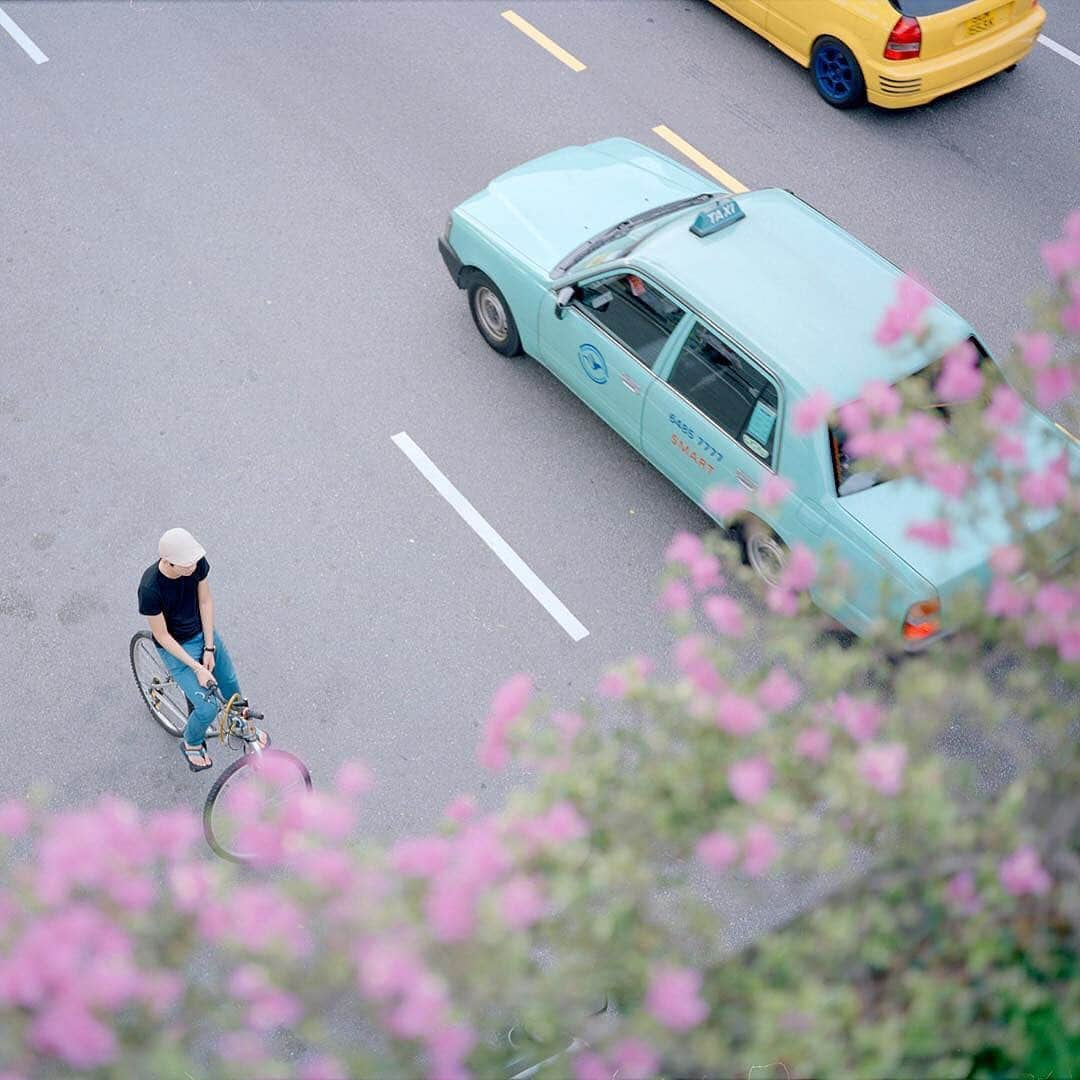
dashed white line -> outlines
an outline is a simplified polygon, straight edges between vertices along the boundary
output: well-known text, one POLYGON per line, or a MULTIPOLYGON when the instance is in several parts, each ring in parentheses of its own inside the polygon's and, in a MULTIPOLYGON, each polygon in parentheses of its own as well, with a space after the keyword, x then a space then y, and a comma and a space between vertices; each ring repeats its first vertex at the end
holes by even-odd
POLYGON ((29 37, 4 11, 0 8, 0 25, 36 64, 47 62, 48 58, 29 37))
POLYGON ((1040 34, 1037 39, 1040 43, 1049 48, 1073 63, 1080 66, 1080 55, 1057 43, 1044 35, 1040 34))
POLYGON ((459 491, 405 432, 400 432, 391 439, 450 505, 559 624, 575 642, 587 637, 588 631, 459 491))

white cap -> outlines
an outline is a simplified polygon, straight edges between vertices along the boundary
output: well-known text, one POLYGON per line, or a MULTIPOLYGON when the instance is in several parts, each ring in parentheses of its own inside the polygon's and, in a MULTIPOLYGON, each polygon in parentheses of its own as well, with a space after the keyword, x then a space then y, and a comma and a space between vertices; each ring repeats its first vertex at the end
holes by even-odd
POLYGON ((177 527, 166 531, 159 540, 159 554, 161 558, 176 565, 186 566, 196 563, 207 554, 204 549, 187 530, 177 527))

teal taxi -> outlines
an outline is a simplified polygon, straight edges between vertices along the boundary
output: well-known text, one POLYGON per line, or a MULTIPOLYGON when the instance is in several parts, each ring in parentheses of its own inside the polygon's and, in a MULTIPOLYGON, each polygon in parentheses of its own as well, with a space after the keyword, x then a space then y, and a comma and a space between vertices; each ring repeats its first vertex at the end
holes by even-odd
MULTIPOLYGON (((924 352, 905 361, 873 341, 876 324, 895 296, 899 270, 793 194, 771 189, 737 194, 637 142, 616 138, 556 151, 506 172, 453 210, 438 249, 457 287, 466 291, 475 325, 491 349, 508 357, 524 352, 541 363, 704 510, 706 491, 719 485, 756 490, 774 473, 793 489, 777 507, 759 510, 741 532, 747 560, 767 583, 776 584, 790 546, 797 542, 846 562, 851 585, 842 601, 814 594, 815 601, 857 635, 882 621, 909 647, 925 643, 952 629, 949 601, 970 585, 986 587, 989 551, 1009 536, 1003 509, 988 508, 976 527, 957 529, 950 549, 939 551, 906 536, 908 524, 937 516, 939 494, 909 478, 875 482, 864 473, 850 474, 841 433, 822 422, 818 431, 799 436, 791 420, 794 405, 823 387, 837 404, 854 399, 871 378, 895 383, 928 365, 924 352)), ((970 327, 952 310, 935 300, 934 324, 945 348, 966 338, 973 341, 987 365, 994 365, 970 327)), ((1048 461, 1052 451, 1041 438, 1051 425, 1032 411, 1030 422, 1032 453, 1048 461)))

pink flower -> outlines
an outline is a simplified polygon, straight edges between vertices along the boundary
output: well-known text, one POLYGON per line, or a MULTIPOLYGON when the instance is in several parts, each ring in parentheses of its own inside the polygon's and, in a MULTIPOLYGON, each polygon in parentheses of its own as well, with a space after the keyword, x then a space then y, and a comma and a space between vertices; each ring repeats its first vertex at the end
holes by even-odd
POLYGON ((790 589, 779 587, 770 587, 766 593, 766 604, 771 612, 789 617, 796 615, 798 611, 798 595, 790 589))
POLYGON ((765 726, 767 718, 753 699, 731 692, 725 692, 720 696, 716 710, 716 721, 719 728, 730 734, 737 736, 749 735, 765 726))
POLYGON ((705 638, 699 634, 691 634, 680 638, 673 651, 673 657, 677 668, 681 671, 686 672, 690 665, 702 658, 705 646, 705 638))
POLYGON ((936 383, 935 390, 939 400, 951 403, 970 400, 979 394, 983 385, 983 378, 977 367, 978 354, 971 342, 965 340, 947 352, 943 358, 942 371, 936 383))
POLYGON ((739 853, 739 843, 731 834, 720 831, 714 831, 701 837, 695 847, 695 852, 699 860, 716 873, 723 872, 737 861, 739 853))
POLYGON ((1031 602, 1030 598, 1021 586, 1007 579, 1000 578, 993 581, 987 595, 985 606, 987 613, 993 616, 1014 619, 1020 618, 1027 613, 1031 602))
POLYGON ((588 832, 588 826, 571 802, 561 801, 550 808, 544 819, 545 840, 550 844, 561 844, 583 838, 588 832))
POLYGON ((396 843, 390 851, 390 863, 396 871, 406 877, 431 877, 445 869, 449 864, 451 857, 451 843, 446 838, 435 836, 426 836, 415 838, 407 838, 396 843))
POLYGON ((448 942, 464 940, 472 934, 475 923, 475 891, 471 886, 454 877, 440 875, 433 882, 425 899, 425 912, 430 929, 438 940, 448 942))
POLYGON ((1052 887, 1053 881, 1042 865, 1037 851, 1032 846, 1022 846, 999 864, 999 879, 1004 889, 1012 895, 1020 897, 1026 894, 1045 895, 1052 887))
POLYGON ((967 490, 971 482, 971 471, 969 466, 963 463, 947 461, 942 461, 928 466, 923 472, 924 477, 929 484, 947 496, 954 499, 960 498, 967 490))
POLYGON ((750 826, 744 836, 744 854, 743 869, 750 877, 759 878, 768 872, 779 853, 779 846, 772 831, 766 825, 758 823, 750 826))
POLYGON ((838 413, 840 425, 848 437, 870 431, 872 420, 870 410, 866 403, 860 399, 856 399, 839 407, 838 413))
POLYGON ((416 980, 408 989, 404 998, 387 1018, 387 1025, 392 1033, 402 1039, 416 1039, 429 1037, 435 1033, 442 1024, 442 1018, 448 1005, 446 992, 441 981, 431 974, 425 974, 416 980))
POLYGON ((597 691, 601 696, 614 699, 625 697, 629 689, 629 682, 625 674, 617 671, 611 671, 602 676, 597 686, 597 691))
POLYGON ((436 1029, 426 1033, 425 1040, 430 1062, 430 1075, 441 1080, 469 1080, 472 1074, 464 1068, 464 1062, 477 1041, 475 1032, 468 1026, 442 1023, 436 1029))
POLYGON ((638 1038, 623 1038, 613 1046, 611 1052, 619 1080, 650 1080, 657 1075, 659 1067, 659 1057, 649 1044, 638 1038))
POLYGON ((797 703, 801 695, 801 688, 782 666, 774 666, 763 681, 758 686, 756 691, 758 700, 768 712, 777 713, 784 712, 797 703))
POLYGON ((748 502, 748 495, 743 490, 725 487, 714 487, 705 492, 703 501, 705 508, 718 518, 725 521, 746 509, 748 502))
POLYGON ((974 915, 980 910, 982 905, 976 890, 974 874, 970 871, 964 871, 955 875, 946 886, 945 895, 948 902, 958 913, 965 915, 974 915))
POLYGON ((505 681, 494 694, 489 712, 491 715, 515 721, 528 705, 533 691, 533 684, 528 675, 517 674, 505 681))
POLYGON ((773 781, 773 770, 769 761, 763 755, 736 761, 728 769, 728 784, 734 798, 741 802, 754 806, 767 795, 773 781))
POLYGON ((703 977, 695 970, 665 966, 655 970, 650 979, 645 1001, 646 1011, 661 1024, 674 1031, 688 1031, 702 1022, 709 1013, 709 1008, 699 997, 703 977))
POLYGON ((681 530, 674 536, 665 553, 666 560, 670 562, 681 562, 689 567, 702 553, 702 540, 697 536, 681 530))
POLYGON ((577 1051, 571 1060, 574 1080, 612 1080, 612 1070, 601 1054, 585 1050, 577 1051))
POLYGON ((718 632, 728 637, 740 637, 745 631, 745 622, 742 608, 736 600, 726 595, 711 595, 705 599, 702 605, 703 611, 713 624, 718 632))
POLYGON ((1040 248, 1041 255, 1049 277, 1056 281, 1063 279, 1068 273, 1080 265, 1080 242, 1067 238, 1060 241, 1042 244, 1040 248))
POLYGON ((1007 385, 999 385, 993 392, 990 403, 983 414, 984 421, 990 426, 991 430, 998 427, 1015 425, 1022 417, 1024 412, 1023 402, 1019 395, 1007 385))
POLYGON ((23 800, 11 799, 0 804, 0 835, 15 838, 21 835, 28 829, 31 819, 29 808, 23 800))
POLYGON ((1059 366, 1053 366, 1036 373, 1034 379, 1034 396, 1039 407, 1045 410, 1053 407, 1070 395, 1073 389, 1073 375, 1071 367, 1059 366))
POLYGON ((692 594, 687 584, 681 580, 673 580, 667 584, 661 594, 659 602, 662 609, 669 612, 687 612, 692 604, 692 594))
POLYGON ((1056 506, 1066 498, 1069 488, 1068 474, 1053 463, 1044 472, 1030 472, 1020 480, 1018 487, 1019 494, 1022 500, 1035 508, 1046 509, 1056 506))
POLYGON ((169 881, 174 903, 180 912, 191 913, 198 909, 209 898, 214 876, 210 867, 204 863, 177 864, 169 873, 169 881))
POLYGON ((73 994, 58 997, 39 1012, 31 1023, 27 1042, 39 1054, 55 1056, 73 1069, 90 1070, 109 1064, 116 1056, 116 1041, 113 1031, 96 1018, 73 994))
MULTIPOLYGON (((1025 365, 1033 371, 1041 370, 1049 364, 1054 354, 1054 341, 1050 335, 1041 331, 1017 334, 1014 339, 1021 351, 1021 356, 1025 365)), ((1008 389, 1003 387, 998 389, 1008 389)))
POLYGON ((703 554, 691 565, 691 578, 694 586, 698 591, 720 586, 723 582, 720 572, 719 560, 712 554, 703 554))
POLYGON ((1021 439, 1005 433, 997 435, 993 443, 993 451, 999 460, 1006 464, 1021 466, 1025 463, 1027 454, 1025 445, 1021 439))
POLYGON ((790 550, 788 559, 781 574, 780 583, 781 587, 797 592, 805 592, 814 584, 818 571, 817 560, 813 553, 804 545, 797 542, 790 550))
POLYGON ((448 806, 445 812, 445 817, 456 824, 461 825, 472 819, 475 815, 477 810, 476 802, 472 795, 464 794, 456 797, 448 806))
POLYGON ((946 428, 944 422, 937 416, 922 412, 912 412, 906 417, 902 431, 902 437, 911 451, 916 452, 920 450, 928 451, 934 447, 940 440, 946 428))
POLYGON ((834 712, 836 719, 855 741, 862 743, 874 738, 883 719, 883 712, 880 706, 874 702, 856 699, 845 693, 840 693, 834 703, 834 712))
POLYGON ((901 405, 901 397, 897 390, 885 380, 871 380, 863 386, 860 397, 865 404, 870 414, 882 418, 890 418, 898 415, 901 405))
POLYGON ((349 1080, 348 1071, 337 1059, 329 1055, 317 1055, 306 1059, 301 1063, 298 1073, 298 1080, 349 1080))
POLYGON ((898 742, 888 744, 867 744, 862 746, 856 757, 856 768, 863 779, 883 795, 896 796, 902 788, 903 775, 907 760, 907 748, 898 742))
POLYGON ((1059 584, 1051 582, 1043 585, 1035 592, 1034 603, 1035 610, 1052 619, 1064 619, 1073 613, 1077 608, 1076 599, 1070 590, 1059 584))
POLYGON ((1023 550, 1017 544, 996 546, 991 552, 989 562, 994 573, 998 575, 1013 575, 1019 572, 1023 565, 1024 557, 1023 550))
POLYGON ((572 742, 582 730, 585 722, 583 717, 578 713, 563 711, 556 711, 552 716, 552 723, 559 732, 565 742, 572 742))
POLYGON ((944 550, 950 548, 953 544, 950 523, 944 518, 910 524, 904 532, 907 537, 917 540, 931 547, 944 550))
POLYGON ((500 899, 500 912, 504 921, 511 929, 520 930, 526 929, 544 916, 547 906, 542 888, 535 876, 515 875, 503 887, 500 899))
POLYGON ((357 761, 347 761, 339 768, 335 780, 335 787, 338 794, 346 798, 358 796, 370 790, 373 785, 373 779, 369 770, 361 763, 357 761))
POLYGON ((791 482, 777 474, 769 474, 757 493, 757 503, 764 508, 771 508, 779 505, 786 499, 793 489, 791 482))
POLYGON ((820 763, 825 762, 828 758, 830 747, 830 736, 827 730, 815 726, 811 726, 800 731, 796 737, 794 746, 796 753, 805 758, 820 763))
POLYGON ((377 1001, 387 1001, 399 994, 405 993, 422 978, 424 970, 414 951, 401 940, 391 937, 379 938, 369 938, 361 942, 356 950, 357 980, 360 991, 367 998, 377 1001))
POLYGON ((687 667, 686 673, 690 681, 696 689, 706 694, 718 694, 724 685, 712 661, 705 658, 700 658, 691 662, 687 667))
POLYGON ((823 389, 819 389, 797 403, 792 413, 792 418, 794 429, 799 435, 806 435, 812 432, 824 422, 833 407, 832 397, 823 389))
POLYGON ((256 1031, 268 1032, 278 1027, 291 1026, 297 1023, 303 1015, 304 1009, 299 999, 293 995, 279 990, 257 996, 249 1005, 247 1017, 248 1025, 256 1031))
POLYGON ((896 302, 887 309, 875 332, 874 339, 876 343, 883 345, 893 344, 907 333, 918 336, 923 328, 922 314, 932 302, 932 297, 922 284, 909 276, 905 276, 898 282, 896 302))

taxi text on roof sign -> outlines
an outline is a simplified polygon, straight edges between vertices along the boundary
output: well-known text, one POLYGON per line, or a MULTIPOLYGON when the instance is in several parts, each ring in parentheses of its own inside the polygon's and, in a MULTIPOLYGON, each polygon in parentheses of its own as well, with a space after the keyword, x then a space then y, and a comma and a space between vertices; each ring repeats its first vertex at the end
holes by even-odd
POLYGON ((707 236, 735 223, 745 217, 745 213, 732 197, 718 202, 699 213, 691 226, 690 231, 695 235, 701 237, 707 236))

